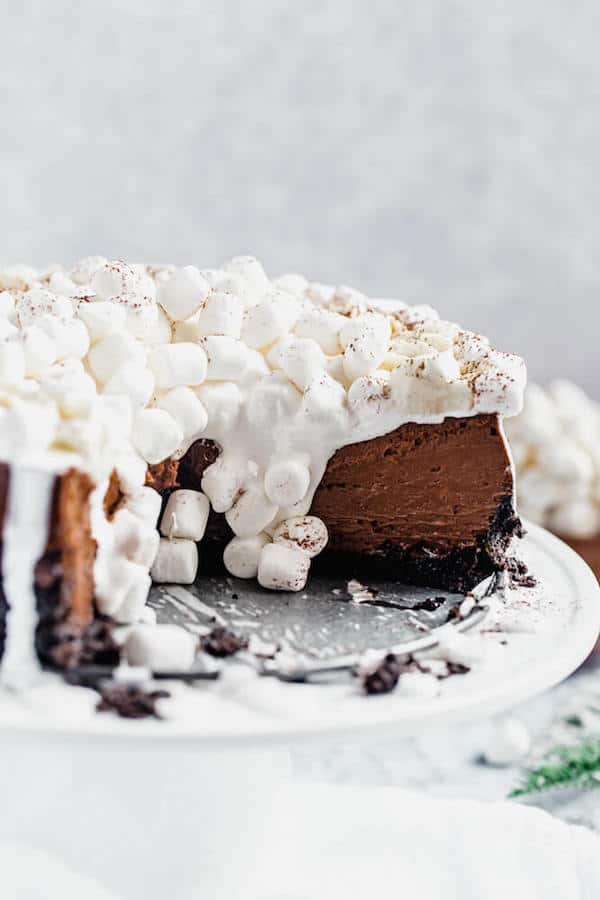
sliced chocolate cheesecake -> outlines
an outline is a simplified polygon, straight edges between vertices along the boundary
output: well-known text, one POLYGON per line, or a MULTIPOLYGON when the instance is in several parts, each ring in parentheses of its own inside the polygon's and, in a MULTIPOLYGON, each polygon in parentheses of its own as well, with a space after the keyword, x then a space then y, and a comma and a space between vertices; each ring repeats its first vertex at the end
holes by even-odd
POLYGON ((439 319, 434 310, 393 301, 373 301, 347 288, 330 288, 291 274, 271 282, 256 259, 243 256, 218 269, 133 266, 92 257, 72 268, 39 274, 22 268, 0 272, 0 635, 14 658, 23 641, 11 640, 12 626, 30 620, 17 585, 29 585, 33 591, 35 643, 40 660, 61 666, 115 655, 109 625, 143 620, 150 581, 192 583, 200 560, 204 572, 222 565, 233 576, 257 579, 264 588, 301 591, 312 563, 349 577, 366 569, 434 587, 466 590, 503 565, 510 539, 521 531, 514 503, 512 466, 502 431, 502 418, 520 410, 525 378, 522 360, 494 350, 486 339, 439 319), (10 488, 38 469, 50 473, 47 528, 33 564, 15 550, 15 528, 23 526, 19 493, 10 488))

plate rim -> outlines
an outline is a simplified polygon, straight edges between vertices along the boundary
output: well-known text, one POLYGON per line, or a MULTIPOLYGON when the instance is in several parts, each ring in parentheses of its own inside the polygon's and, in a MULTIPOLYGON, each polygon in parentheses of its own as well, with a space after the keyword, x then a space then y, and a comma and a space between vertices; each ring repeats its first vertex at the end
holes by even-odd
POLYGON ((351 736, 354 742, 376 735, 412 736, 449 725, 499 713, 556 686, 573 672, 590 653, 600 632, 600 585, 589 565, 560 538, 537 525, 525 521, 527 535, 566 572, 573 585, 576 626, 559 653, 550 661, 540 658, 507 682, 503 679, 491 691, 489 686, 474 695, 446 697, 441 707, 421 707, 416 714, 402 716, 390 714, 390 706, 385 697, 364 698, 370 704, 381 704, 381 716, 371 715, 361 723, 355 713, 352 719, 317 723, 302 719, 296 722, 257 717, 257 728, 203 732, 184 723, 172 721, 110 719, 110 727, 98 727, 102 718, 85 719, 80 723, 60 721, 53 723, 32 713, 30 721, 0 720, 0 734, 3 739, 43 736, 45 741, 53 740, 92 744, 96 748, 102 744, 162 746, 173 745, 204 747, 208 749, 289 744, 319 739, 340 739, 351 736))

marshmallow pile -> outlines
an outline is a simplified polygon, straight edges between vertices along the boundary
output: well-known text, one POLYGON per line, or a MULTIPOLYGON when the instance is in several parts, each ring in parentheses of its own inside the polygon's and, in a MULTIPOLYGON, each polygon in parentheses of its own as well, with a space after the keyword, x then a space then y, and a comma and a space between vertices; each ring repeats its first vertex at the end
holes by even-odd
POLYGON ((506 428, 517 472, 517 492, 520 510, 523 515, 565 537, 588 538, 600 533, 600 408, 577 385, 565 380, 555 380, 545 390, 534 383, 527 387, 523 412, 508 423, 506 428))
POLYGON ((224 514, 234 536, 224 551, 224 564, 235 577, 256 578, 265 588, 298 591, 306 584, 311 560, 327 545, 326 525, 308 512, 329 458, 344 445, 389 433, 408 421, 436 424, 446 417, 493 413, 514 415, 521 407, 526 372, 521 359, 494 350, 486 339, 439 319, 434 309, 371 299, 350 288, 311 283, 297 274, 270 280, 259 262, 251 257, 236 257, 219 269, 133 265, 92 256, 68 270, 56 266, 40 274, 24 266, 0 270, 0 459, 16 460, 24 447, 30 455, 64 466, 68 460, 94 472, 98 486, 92 501, 92 516, 98 547, 95 582, 101 610, 124 622, 138 619, 150 581, 192 583, 199 565, 198 544, 204 536, 210 509, 224 514), (156 533, 161 498, 144 485, 147 466, 182 456, 197 438, 213 439, 221 455, 203 474, 202 491, 178 490, 169 496, 156 533), (102 515, 101 500, 111 470, 118 474, 125 500, 110 523, 102 515))

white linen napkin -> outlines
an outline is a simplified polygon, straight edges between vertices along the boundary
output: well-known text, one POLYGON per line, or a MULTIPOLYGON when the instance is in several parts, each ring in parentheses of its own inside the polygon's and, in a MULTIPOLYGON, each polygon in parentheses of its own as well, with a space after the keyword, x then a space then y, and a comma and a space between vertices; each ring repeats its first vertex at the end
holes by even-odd
MULTIPOLYGON (((240 871, 237 891, 229 880, 226 894, 212 881, 207 895, 200 871, 191 886, 168 900, 329 900, 376 900, 395 896, 421 900, 596 900, 600 895, 600 837, 584 828, 569 825, 536 808, 510 803, 485 803, 469 800, 436 798, 399 788, 375 787, 314 786, 299 782, 289 792, 291 822, 282 823, 280 845, 270 843, 264 858, 256 859, 256 866, 265 869, 259 894, 249 887, 248 873, 240 871)), ((61 862, 43 851, 7 844, 0 846, 1 900, 131 900, 124 894, 118 897, 85 877, 85 860, 81 860, 81 873, 71 871, 61 862)), ((156 900, 150 884, 144 885, 144 896, 156 900)), ((231 846, 228 867, 234 867, 236 850, 231 846)), ((149 847, 151 853, 161 848, 149 847)))

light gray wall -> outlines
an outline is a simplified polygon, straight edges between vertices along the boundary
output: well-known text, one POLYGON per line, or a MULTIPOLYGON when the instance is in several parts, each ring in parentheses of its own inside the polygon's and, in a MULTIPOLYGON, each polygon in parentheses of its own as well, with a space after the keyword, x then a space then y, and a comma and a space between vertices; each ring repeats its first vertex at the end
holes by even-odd
POLYGON ((522 351, 537 379, 563 373, 579 379, 600 397, 600 365, 598 361, 600 85, 600 8, 595 0, 296 0, 292 3, 273 0, 80 0, 0 0, 0 259, 43 263, 97 252, 126 258, 211 263, 242 251, 259 255, 271 271, 301 269, 315 278, 354 284, 368 291, 436 305, 444 315, 489 333, 501 347, 522 351))

